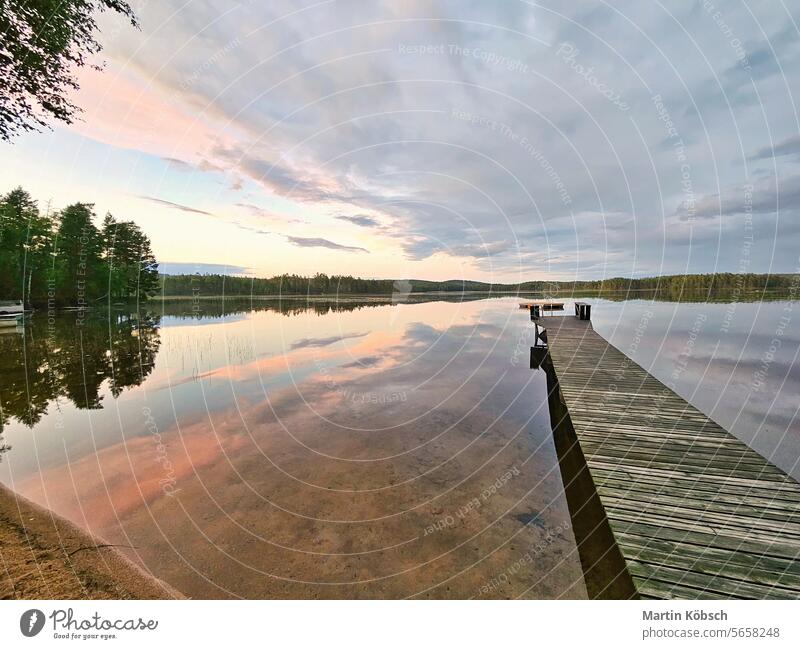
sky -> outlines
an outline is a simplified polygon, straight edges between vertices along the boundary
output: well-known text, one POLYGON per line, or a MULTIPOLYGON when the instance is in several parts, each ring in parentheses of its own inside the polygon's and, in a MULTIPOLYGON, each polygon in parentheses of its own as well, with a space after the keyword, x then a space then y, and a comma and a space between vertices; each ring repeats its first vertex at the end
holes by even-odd
POLYGON ((800 84, 800 6, 782 1, 560 2, 406 0, 402 2, 319 1, 221 2, 133 2, 141 30, 108 13, 100 17, 104 70, 81 69, 74 101, 84 109, 80 122, 0 144, 0 192, 22 184, 44 206, 57 210, 74 201, 95 202, 97 212, 137 221, 150 237, 163 270, 257 275, 329 273, 389 278, 474 279, 490 281, 561 280, 699 272, 800 272, 800 126, 796 97, 800 84))

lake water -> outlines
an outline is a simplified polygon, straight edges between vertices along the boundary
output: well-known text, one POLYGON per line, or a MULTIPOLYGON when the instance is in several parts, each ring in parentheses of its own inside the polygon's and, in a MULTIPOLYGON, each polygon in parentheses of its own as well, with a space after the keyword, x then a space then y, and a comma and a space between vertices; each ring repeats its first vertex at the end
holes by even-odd
POLYGON ((696 407, 796 479, 800 479, 800 328, 800 307, 793 301, 781 299, 758 302, 677 303, 640 300, 613 302, 593 299, 593 326, 601 335, 696 407))
MULTIPOLYGON (((586 597, 552 438, 544 372, 530 369, 531 326, 514 298, 453 302, 436 301, 416 304, 261 302, 255 306, 206 302, 154 303, 146 313, 36 314, 22 332, 0 333, 0 393, 5 451, 0 456, 0 481, 125 549, 130 556, 191 597, 432 597, 586 597)), ((710 416, 796 477, 800 455, 798 337, 789 300, 747 304, 593 300, 593 325, 605 337, 710 416)))

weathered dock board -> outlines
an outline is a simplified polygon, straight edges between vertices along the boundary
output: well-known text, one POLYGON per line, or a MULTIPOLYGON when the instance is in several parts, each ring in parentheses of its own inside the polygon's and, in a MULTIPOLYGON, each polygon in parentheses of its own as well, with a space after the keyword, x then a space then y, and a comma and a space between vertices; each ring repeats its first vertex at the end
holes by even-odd
MULTIPOLYGON (((593 552, 592 566, 610 555, 621 555, 619 580, 632 584, 631 598, 800 598, 800 484, 707 417, 598 335, 589 322, 572 317, 544 318, 549 354, 560 392, 556 397, 565 407, 575 438, 593 486, 594 494, 582 491, 587 510, 592 508, 591 499, 599 502, 618 551, 593 552)), ((610 590, 604 596, 620 596, 624 589, 610 590)), ((596 514, 590 532, 600 529, 596 514)))

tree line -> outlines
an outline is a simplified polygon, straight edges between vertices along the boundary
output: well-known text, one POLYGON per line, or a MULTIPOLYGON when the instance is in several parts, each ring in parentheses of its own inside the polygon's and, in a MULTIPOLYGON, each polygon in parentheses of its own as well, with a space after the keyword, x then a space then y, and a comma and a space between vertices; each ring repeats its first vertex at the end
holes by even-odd
POLYGON ((569 295, 577 293, 656 293, 662 297, 676 298, 681 296, 709 292, 737 292, 748 293, 787 289, 797 281, 795 274, 741 274, 727 273, 675 275, 633 279, 620 277, 601 280, 573 281, 532 281, 515 284, 489 283, 465 280, 440 281, 368 279, 338 275, 329 276, 320 273, 310 277, 286 274, 265 278, 238 277, 215 274, 196 274, 164 275, 160 276, 160 290, 164 296, 231 296, 328 295, 395 295, 399 293, 464 292, 478 291, 488 293, 542 293, 552 295, 569 295))
POLYGON ((620 277, 594 281, 558 282, 560 290, 569 293, 587 292, 629 294, 634 297, 641 293, 649 293, 664 299, 677 299, 683 296, 693 296, 716 293, 732 295, 761 293, 771 291, 787 290, 796 285, 799 279, 797 275, 789 274, 718 273, 708 274, 688 274, 659 276, 633 279, 620 277))
POLYGON ((136 224, 130 221, 120 221, 107 213, 98 227, 93 203, 74 203, 58 211, 42 210, 28 192, 19 187, 0 197, 0 299, 23 300, 27 306, 61 306, 84 307, 105 303, 125 302, 154 295, 158 290, 158 264, 152 251, 150 240, 136 224))
POLYGON ((321 273, 308 277, 292 274, 286 274, 265 278, 236 277, 217 274, 196 274, 164 275, 160 277, 162 293, 169 296, 250 296, 306 295, 367 294, 392 294, 393 280, 374 280, 357 278, 350 276, 330 276, 321 273))

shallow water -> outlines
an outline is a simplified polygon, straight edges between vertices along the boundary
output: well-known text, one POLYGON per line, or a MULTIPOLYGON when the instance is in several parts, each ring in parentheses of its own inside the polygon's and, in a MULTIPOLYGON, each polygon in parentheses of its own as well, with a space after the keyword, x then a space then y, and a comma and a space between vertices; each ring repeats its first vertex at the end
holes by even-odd
MULTIPOLYGON (((0 481, 117 544, 157 575, 193 597, 585 597, 585 592, 550 428, 544 373, 528 367, 532 335, 527 315, 510 299, 408 304, 296 302, 247 304, 198 302, 159 305, 147 314, 92 313, 77 324, 78 314, 36 315, 24 331, 0 334, 0 402, 3 408, 3 442, 13 447, 0 455, 0 481)), ((796 477, 800 455, 798 333, 791 323, 791 301, 740 304, 593 300, 593 326, 606 338, 710 416, 796 477)))
POLYGON ((0 466, 0 478, 18 491, 129 550, 153 572, 192 597, 583 597, 585 591, 550 431, 544 375, 529 368, 530 326, 512 299, 469 302, 327 307, 250 311, 214 316, 210 304, 178 304, 177 315, 94 315, 76 327, 76 314, 34 318, 26 333, 2 336, 2 394, 7 451, 0 466))

